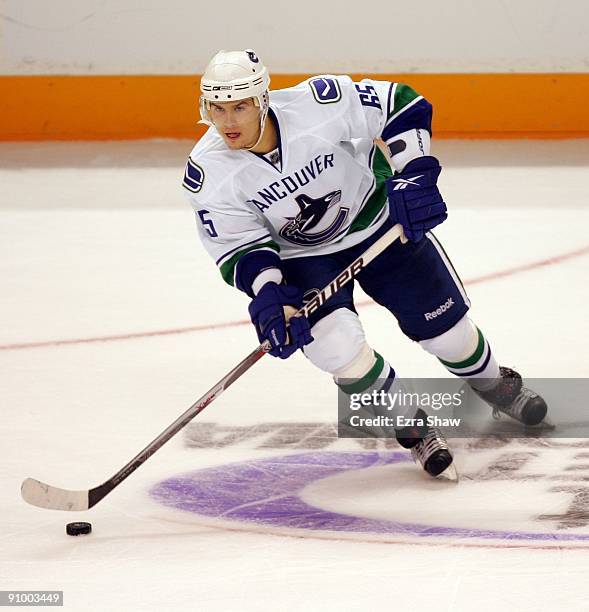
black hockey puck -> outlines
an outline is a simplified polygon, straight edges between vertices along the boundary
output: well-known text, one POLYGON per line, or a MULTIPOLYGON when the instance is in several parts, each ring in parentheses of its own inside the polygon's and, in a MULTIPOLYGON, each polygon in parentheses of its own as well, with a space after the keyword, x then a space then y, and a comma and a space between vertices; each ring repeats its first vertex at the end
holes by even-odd
POLYGON ((71 536, 85 535, 91 533, 92 529, 91 523, 87 522, 71 522, 66 525, 66 533, 71 536))

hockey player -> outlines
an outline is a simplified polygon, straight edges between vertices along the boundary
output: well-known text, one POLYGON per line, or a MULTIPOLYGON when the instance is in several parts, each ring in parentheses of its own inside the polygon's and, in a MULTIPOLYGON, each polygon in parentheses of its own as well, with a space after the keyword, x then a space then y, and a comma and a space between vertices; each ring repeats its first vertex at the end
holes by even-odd
MULTIPOLYGON (((439 242, 430 230, 447 219, 446 207, 436 183, 441 170, 438 160, 430 154, 432 106, 406 84, 366 79, 356 83, 346 76, 321 75, 284 90, 270 91, 268 70, 252 50, 216 53, 201 79, 200 109, 202 121, 211 127, 193 149, 186 166, 183 185, 195 211, 199 235, 225 281, 251 297, 249 312, 260 341, 270 340, 272 355, 285 359, 300 348, 316 367, 329 373, 346 393, 389 389, 396 374, 385 358, 368 346, 353 300, 353 283, 347 284, 308 319, 291 315, 396 222, 402 225, 407 240, 394 242, 356 278, 365 292, 394 315, 403 333, 436 357, 451 373, 464 379, 494 408, 525 424, 539 424, 547 413, 544 399, 522 386, 521 375, 508 368, 500 368, 485 337, 468 316, 469 301, 460 280, 439 242), (390 153, 390 164, 374 141, 383 140, 390 153)), ((425 425, 396 430, 396 437, 432 477, 447 471, 454 459, 439 429, 425 425)), ((426 419, 421 409, 415 416, 426 419)))

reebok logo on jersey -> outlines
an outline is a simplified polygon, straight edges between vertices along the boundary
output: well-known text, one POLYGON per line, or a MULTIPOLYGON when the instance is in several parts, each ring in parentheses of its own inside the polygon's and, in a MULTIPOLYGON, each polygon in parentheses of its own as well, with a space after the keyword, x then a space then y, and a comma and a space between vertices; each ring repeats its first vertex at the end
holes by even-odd
POLYGON ((419 175, 409 179, 393 179, 392 182, 397 184, 392 190, 400 190, 405 189, 408 185, 415 186, 421 186, 416 181, 425 175, 419 175))
POLYGON ((449 309, 455 304, 454 300, 450 297, 447 301, 435 310, 431 312, 424 313, 425 319, 429 321, 434 319, 441 315, 449 309))

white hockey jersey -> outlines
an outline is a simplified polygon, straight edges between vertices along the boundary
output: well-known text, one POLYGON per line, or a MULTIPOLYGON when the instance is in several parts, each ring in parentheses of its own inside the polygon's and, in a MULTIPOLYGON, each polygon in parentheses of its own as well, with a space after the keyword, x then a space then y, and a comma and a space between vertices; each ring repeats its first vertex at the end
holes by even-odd
POLYGON ((387 160, 374 141, 381 138, 389 142, 394 136, 414 128, 431 129, 431 106, 411 88, 402 84, 364 79, 356 84, 347 76, 324 75, 309 79, 294 87, 270 92, 270 109, 268 121, 275 120, 279 141, 279 162, 274 164, 262 155, 245 150, 230 150, 214 127, 210 128, 192 150, 185 171, 183 185, 196 215, 199 236, 227 282, 234 285, 234 271, 239 258, 254 249, 274 249, 282 259, 336 252, 359 243, 378 229, 387 216, 385 179, 393 173, 387 160))

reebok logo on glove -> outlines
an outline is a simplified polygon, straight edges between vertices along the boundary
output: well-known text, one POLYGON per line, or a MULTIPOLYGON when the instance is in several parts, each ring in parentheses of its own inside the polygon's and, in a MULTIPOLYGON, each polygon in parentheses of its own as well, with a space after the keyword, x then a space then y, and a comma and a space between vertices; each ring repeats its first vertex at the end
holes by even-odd
POLYGON ((393 190, 400 190, 405 189, 408 185, 415 186, 421 186, 416 181, 425 175, 420 175, 415 177, 406 179, 392 179, 392 183, 399 183, 393 187, 393 190))

